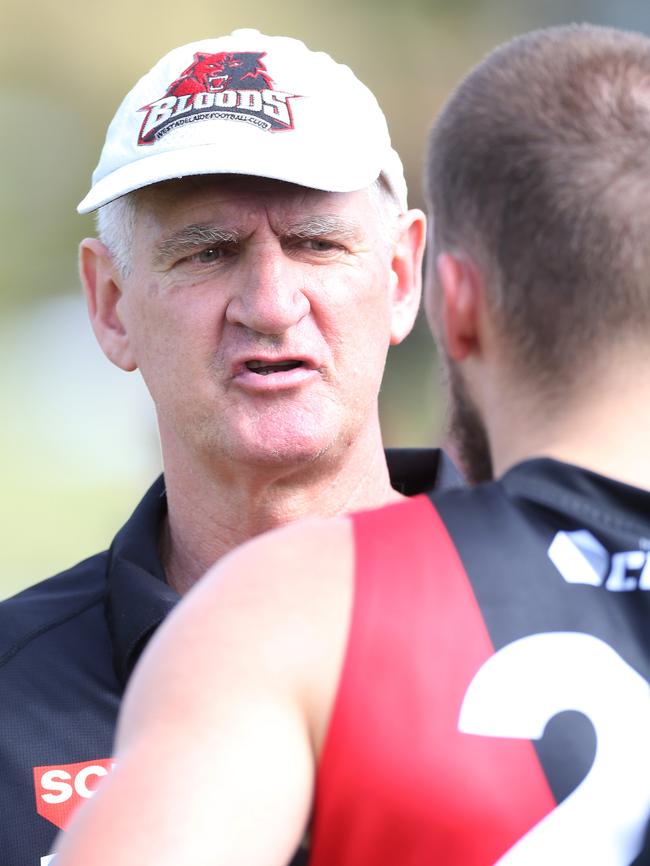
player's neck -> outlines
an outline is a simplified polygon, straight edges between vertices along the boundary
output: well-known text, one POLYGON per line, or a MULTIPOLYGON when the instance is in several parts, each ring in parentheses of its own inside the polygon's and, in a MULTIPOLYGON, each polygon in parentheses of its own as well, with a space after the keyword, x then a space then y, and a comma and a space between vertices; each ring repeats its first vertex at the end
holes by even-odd
POLYGON ((381 506, 400 497, 391 487, 378 427, 375 431, 369 431, 335 457, 324 456, 308 463, 290 467, 230 466, 228 472, 196 462, 165 459, 165 475, 169 513, 162 545, 163 563, 171 586, 184 593, 220 557, 256 535, 307 516, 332 516, 350 511, 381 506))
POLYGON ((584 467, 598 473, 650 491, 650 447, 648 437, 650 426, 650 362, 639 358, 638 353, 633 362, 606 365, 581 385, 574 396, 561 398, 552 406, 523 394, 509 396, 507 410, 495 414, 490 429, 495 475, 499 476, 514 464, 533 457, 546 456, 584 467))

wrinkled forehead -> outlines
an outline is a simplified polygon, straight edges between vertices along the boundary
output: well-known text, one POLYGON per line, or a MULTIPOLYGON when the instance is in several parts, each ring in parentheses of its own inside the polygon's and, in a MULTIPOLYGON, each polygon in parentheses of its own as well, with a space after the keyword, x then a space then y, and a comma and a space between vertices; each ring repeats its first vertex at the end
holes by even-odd
POLYGON ((165 228, 178 224, 211 221, 225 222, 242 227, 258 214, 264 213, 279 224, 287 221, 292 222, 304 215, 335 214, 362 225, 367 224, 372 208, 371 194, 369 189, 348 193, 326 192, 266 178, 232 175, 198 176, 168 181, 147 187, 137 192, 138 222, 144 221, 165 228))

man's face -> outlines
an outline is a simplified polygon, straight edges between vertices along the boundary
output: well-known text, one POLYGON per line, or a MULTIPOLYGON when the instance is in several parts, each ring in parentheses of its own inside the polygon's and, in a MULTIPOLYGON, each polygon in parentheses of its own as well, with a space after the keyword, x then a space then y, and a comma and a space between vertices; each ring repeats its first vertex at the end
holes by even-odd
POLYGON ((140 193, 132 253, 133 265, 117 309, 128 335, 130 349, 156 403, 163 445, 170 441, 212 460, 275 463, 311 460, 326 452, 342 452, 369 425, 376 423, 378 389, 392 332, 394 276, 391 269, 392 245, 375 199, 370 192, 326 193, 254 178, 195 178, 162 184, 140 193))

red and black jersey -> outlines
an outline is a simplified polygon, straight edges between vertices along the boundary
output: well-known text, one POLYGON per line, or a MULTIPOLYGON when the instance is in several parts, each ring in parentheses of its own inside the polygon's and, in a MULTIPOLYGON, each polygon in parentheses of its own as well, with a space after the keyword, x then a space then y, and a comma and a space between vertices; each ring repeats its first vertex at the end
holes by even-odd
POLYGON ((414 500, 354 516, 356 559, 355 596, 345 661, 318 776, 310 866, 577 866, 639 866, 646 861, 644 852, 650 797, 650 494, 572 466, 541 458, 514 467, 499 482, 414 500))

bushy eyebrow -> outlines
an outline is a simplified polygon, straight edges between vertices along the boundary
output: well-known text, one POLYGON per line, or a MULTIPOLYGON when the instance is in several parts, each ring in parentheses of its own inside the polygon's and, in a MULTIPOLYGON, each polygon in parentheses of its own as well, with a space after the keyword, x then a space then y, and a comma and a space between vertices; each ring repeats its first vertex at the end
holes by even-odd
POLYGON ((283 237, 299 239, 308 239, 326 236, 334 236, 341 241, 359 241, 362 231, 361 227, 357 222, 335 215, 312 215, 288 225, 282 231, 283 237))
POLYGON ((209 225, 192 224, 184 227, 170 236, 160 241, 155 248, 153 260, 154 267, 161 267, 191 253, 195 249, 211 245, 236 244, 240 239, 240 234, 236 231, 209 225))

